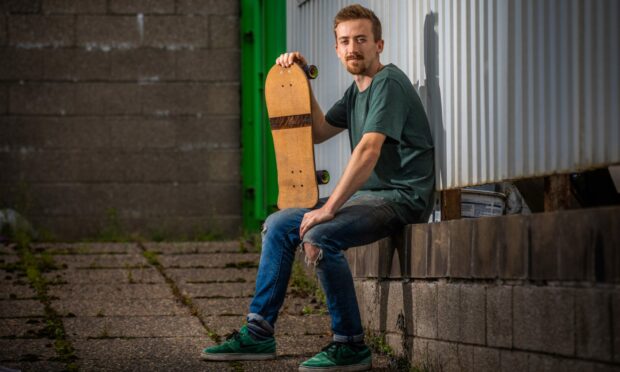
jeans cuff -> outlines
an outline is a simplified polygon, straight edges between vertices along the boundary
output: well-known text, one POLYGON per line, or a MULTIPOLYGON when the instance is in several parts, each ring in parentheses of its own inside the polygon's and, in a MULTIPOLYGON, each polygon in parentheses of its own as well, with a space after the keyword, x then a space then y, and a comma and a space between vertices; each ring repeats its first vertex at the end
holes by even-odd
POLYGON ((343 343, 352 343, 363 342, 364 338, 364 334, 362 334, 351 336, 338 335, 334 334, 333 337, 333 341, 343 343))
POLYGON ((249 322, 253 322, 258 324, 266 331, 267 331, 272 334, 274 333, 274 329, 260 314, 254 313, 249 313, 247 316, 247 321, 249 322))

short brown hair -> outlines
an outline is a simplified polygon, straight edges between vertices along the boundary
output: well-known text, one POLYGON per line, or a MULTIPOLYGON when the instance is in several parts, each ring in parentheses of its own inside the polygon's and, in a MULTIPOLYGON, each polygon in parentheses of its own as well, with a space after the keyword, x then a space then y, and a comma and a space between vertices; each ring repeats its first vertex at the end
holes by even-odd
POLYGON ((352 20, 363 19, 367 19, 371 21, 373 34, 375 41, 381 40, 382 32, 381 22, 372 10, 366 8, 358 4, 355 4, 342 8, 337 14, 334 19, 334 33, 336 37, 336 29, 338 25, 342 22, 352 20))

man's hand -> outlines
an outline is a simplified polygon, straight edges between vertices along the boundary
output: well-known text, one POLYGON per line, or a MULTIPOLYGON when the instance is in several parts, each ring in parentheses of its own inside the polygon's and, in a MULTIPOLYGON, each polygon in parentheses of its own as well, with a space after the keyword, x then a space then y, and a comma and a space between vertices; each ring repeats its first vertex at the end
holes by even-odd
POLYGON ((329 212, 324 208, 320 208, 309 212, 305 214, 302 220, 300 227, 300 238, 302 239, 307 231, 311 228, 316 225, 333 219, 335 215, 333 213, 329 212))
POLYGON ((302 66, 308 65, 306 59, 302 56, 300 52, 296 51, 282 54, 276 59, 275 63, 283 67, 289 67, 296 63, 302 66))

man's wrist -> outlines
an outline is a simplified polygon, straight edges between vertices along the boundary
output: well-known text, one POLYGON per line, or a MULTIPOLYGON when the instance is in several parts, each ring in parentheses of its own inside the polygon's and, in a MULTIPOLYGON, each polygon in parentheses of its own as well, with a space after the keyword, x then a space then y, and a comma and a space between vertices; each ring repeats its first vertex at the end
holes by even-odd
POLYGON ((331 197, 322 208, 326 213, 333 215, 335 215, 339 207, 336 207, 332 201, 331 197))

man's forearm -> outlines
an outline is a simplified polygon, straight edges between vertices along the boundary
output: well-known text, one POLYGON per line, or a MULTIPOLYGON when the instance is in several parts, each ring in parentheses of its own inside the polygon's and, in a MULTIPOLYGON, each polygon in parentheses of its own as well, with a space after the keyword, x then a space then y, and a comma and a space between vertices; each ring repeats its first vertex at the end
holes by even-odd
POLYGON ((311 101, 313 124, 312 128, 313 138, 313 142, 317 144, 321 143, 339 133, 344 130, 341 128, 337 128, 330 125, 326 122, 325 116, 320 107, 311 89, 311 101))

